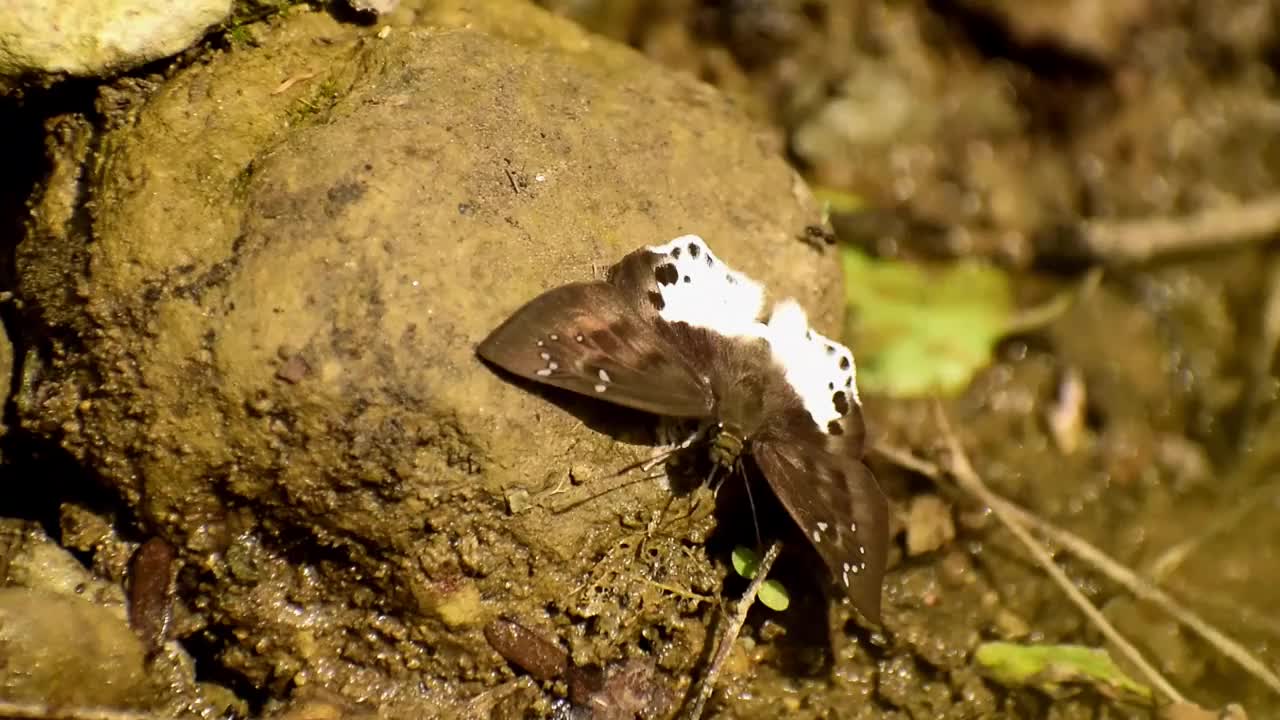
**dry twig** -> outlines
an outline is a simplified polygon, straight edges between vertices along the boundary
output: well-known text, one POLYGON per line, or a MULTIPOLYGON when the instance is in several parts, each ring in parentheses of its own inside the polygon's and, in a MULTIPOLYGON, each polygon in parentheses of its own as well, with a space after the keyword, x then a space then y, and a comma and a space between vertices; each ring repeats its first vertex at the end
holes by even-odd
POLYGON ((1265 240, 1280 233, 1280 195, 1272 195, 1228 207, 1209 208, 1183 217, 1161 217, 1132 220, 1090 220, 1066 230, 1065 237, 1058 237, 1044 244, 1064 247, 1047 249, 1094 259, 1112 264, 1127 264, 1143 262, 1164 255, 1229 247, 1265 240))
POLYGON ((1247 365, 1246 388, 1242 405, 1238 449, 1243 452, 1261 436, 1259 425, 1261 411, 1273 401, 1275 380, 1272 372, 1280 345, 1280 253, 1272 253, 1267 263, 1262 313, 1258 339, 1246 357, 1247 365))
POLYGON ((1044 547, 1029 534, 1020 518, 1008 511, 998 496, 988 489, 971 465, 940 405, 935 403, 934 409, 936 418, 948 447, 948 469, 961 487, 989 507, 1031 554, 1059 587, 1078 608, 1099 630, 1146 678, 1154 686, 1172 702, 1187 702, 1184 698, 1107 619, 1071 581, 1044 547))
POLYGON ((715 684, 731 649, 743 626, 749 611, 781 549, 781 542, 774 541, 759 562, 755 574, 746 590, 734 606, 732 615, 728 616, 729 624, 719 641, 715 654, 702 681, 695 690, 694 698, 683 717, 687 720, 699 720, 714 690, 715 684))
MULTIPOLYGON (((1194 632, 1224 655, 1233 660, 1243 669, 1280 694, 1280 679, 1262 662, 1241 645, 1221 632, 1156 586, 1114 560, 1104 552, 1072 533, 1053 524, 990 492, 989 498, 981 500, 996 512, 1004 512, 1033 529, 1126 589, 1139 599, 1152 603, 1194 632)), ((876 451, 894 464, 935 480, 941 479, 942 471, 937 465, 900 449, 877 446, 876 451)))

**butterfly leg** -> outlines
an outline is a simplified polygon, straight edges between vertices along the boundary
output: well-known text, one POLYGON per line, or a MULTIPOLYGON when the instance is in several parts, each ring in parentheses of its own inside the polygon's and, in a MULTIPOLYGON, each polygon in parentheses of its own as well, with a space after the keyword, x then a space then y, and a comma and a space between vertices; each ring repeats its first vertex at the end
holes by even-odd
POLYGON ((710 426, 705 424, 701 426, 691 433, 686 434, 684 438, 678 442, 673 442, 682 429, 688 426, 683 422, 675 423, 663 417, 660 421, 657 433, 659 441, 663 443, 663 447, 656 450, 645 464, 641 465, 642 470, 648 472, 677 453, 687 449, 707 435, 710 426))

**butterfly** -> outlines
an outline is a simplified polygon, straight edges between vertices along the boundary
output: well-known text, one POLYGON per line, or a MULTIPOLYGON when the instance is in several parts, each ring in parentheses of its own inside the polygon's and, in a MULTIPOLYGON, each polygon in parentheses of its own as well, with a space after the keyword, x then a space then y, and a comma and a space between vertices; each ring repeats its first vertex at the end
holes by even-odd
POLYGON ((885 497, 862 459, 865 432, 851 351, 812 329, 802 308, 792 299, 775 303, 766 319, 764 286, 724 264, 698 235, 684 235, 665 244, 636 249, 609 269, 603 281, 571 283, 546 291, 517 310, 477 346, 480 358, 524 378, 661 416, 698 421, 715 467, 730 471, 748 457, 824 561, 835 581, 863 616, 878 624, 888 541, 888 511, 885 497))

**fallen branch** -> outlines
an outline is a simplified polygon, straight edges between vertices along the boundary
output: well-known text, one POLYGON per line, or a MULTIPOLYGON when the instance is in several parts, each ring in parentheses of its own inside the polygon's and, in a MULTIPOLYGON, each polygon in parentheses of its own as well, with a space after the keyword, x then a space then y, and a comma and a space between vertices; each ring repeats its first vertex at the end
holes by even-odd
POLYGON ((1090 220, 1054 230, 1037 239, 1037 254, 1088 259, 1115 265, 1139 263, 1170 254, 1218 249, 1266 240, 1280 233, 1280 195, 1272 195, 1228 207, 1209 208, 1183 217, 1160 217, 1131 220, 1090 220))

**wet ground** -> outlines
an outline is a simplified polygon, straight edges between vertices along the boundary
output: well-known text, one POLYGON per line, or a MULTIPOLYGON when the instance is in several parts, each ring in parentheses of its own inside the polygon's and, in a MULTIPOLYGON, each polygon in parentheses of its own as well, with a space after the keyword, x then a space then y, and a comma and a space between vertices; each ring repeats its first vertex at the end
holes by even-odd
MULTIPOLYGON (((1013 272, 1019 301, 1030 306, 1079 281, 1087 267, 1106 267, 1102 285, 1051 323, 1004 338, 991 365, 945 408, 976 469, 995 491, 1097 545, 1117 561, 1147 575, 1274 668, 1280 666, 1280 590, 1271 580, 1280 563, 1280 434, 1275 365, 1280 267, 1273 244, 1225 227, 1208 234, 1235 239, 1208 250, 1162 249, 1148 260, 1087 244, 1084 220, 1149 221, 1266 202, 1275 192, 1277 6, 1259 1, 1230 4, 1073 1, 1032 6, 1003 2, 885 2, 784 0, 548 2, 542 4, 724 90, 761 125, 812 185, 858 197, 864 211, 833 214, 838 240, 885 259, 985 258, 1013 272)), ((872 452, 872 465, 898 511, 881 638, 863 631, 842 611, 802 598, 792 617, 753 615, 713 707, 724 717, 1138 717, 1144 712, 1088 689, 1057 694, 1003 688, 979 676, 970 658, 979 641, 1106 644, 978 502, 872 452), (829 646, 825 626, 798 618, 820 616, 837 629, 829 646)), ((565 660, 553 659, 545 695, 530 684, 514 685, 498 660, 465 661, 481 640, 476 608, 492 599, 471 580, 506 571, 487 545, 559 531, 540 515, 511 532, 482 489, 427 499, 429 526, 477 529, 446 544, 460 571, 411 593, 437 625, 421 632, 361 594, 396 584, 343 574, 344 562, 368 572, 400 549, 342 544, 351 537, 380 537, 356 516, 321 542, 329 553, 293 577, 289 522, 326 509, 280 510, 261 531, 245 511, 227 511, 218 520, 232 578, 284 577, 268 606, 290 609, 350 592, 357 600, 322 620, 378 636, 362 645, 312 638, 295 642, 347 650, 350 663, 396 677, 426 666, 435 697, 511 691, 492 703, 496 713, 549 712, 553 692, 568 693, 565 660)), ((642 536, 649 516, 625 517, 626 501, 608 501, 602 515, 622 514, 628 527, 581 534, 590 549, 564 560, 554 577, 575 592, 551 612, 543 634, 562 630, 572 663, 613 662, 617 677, 646 689, 654 668, 622 664, 632 654, 649 653, 676 688, 703 654, 716 617, 705 597, 742 589, 698 544, 709 536, 717 550, 734 538, 702 515, 652 541, 638 567, 629 536, 642 536), (633 578, 660 573, 665 591, 633 578)), ((34 521, 100 576, 123 583, 132 548, 165 522, 154 509, 132 518, 147 495, 134 487, 105 492, 14 399, 5 410, 4 474, 27 482, 6 516, 34 521)), ((167 619, 165 605, 132 623, 146 637, 176 621, 201 678, 231 688, 256 709, 302 694, 287 680, 306 653, 244 638, 249 609, 266 596, 215 597, 223 577, 212 570, 175 580, 187 607, 167 619)), ((1256 718, 1278 712, 1280 699, 1201 640, 1075 559, 1060 556, 1067 573, 1188 697, 1208 708, 1239 702, 1256 718)), ((929 400, 870 396, 866 411, 874 443, 936 460, 943 441, 929 400)), ((70 107, 108 125, 127 110, 73 89, 9 102, 4 118, 28 150, 39 146, 47 118, 70 107)), ((56 355, 75 346, 40 334, 72 323, 32 315, 7 300, 0 312, 19 359, 29 347, 56 355)), ((3 228, 17 231, 26 197, 45 169, 31 151, 4 179, 3 228)), ((450 443, 449 472, 472 462, 473 446, 443 425, 430 431, 450 443)), ((166 594, 168 566, 153 572, 142 606, 166 594)), ((594 446, 561 455, 604 467, 608 453, 594 446)), ((13 247, 6 246, 0 280, 14 288, 13 247)), ((29 397, 30 383, 18 370, 12 387, 29 397)), ((514 607, 547 589, 531 582, 514 607)), ((659 494, 639 491, 641 504, 659 502, 659 494)), ((803 589, 804 572, 783 576, 803 589)))

